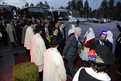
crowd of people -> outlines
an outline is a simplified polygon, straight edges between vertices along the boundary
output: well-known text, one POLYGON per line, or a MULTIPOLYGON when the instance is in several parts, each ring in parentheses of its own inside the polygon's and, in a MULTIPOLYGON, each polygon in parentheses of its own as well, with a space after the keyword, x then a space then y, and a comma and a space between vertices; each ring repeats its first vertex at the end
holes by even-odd
MULTIPOLYGON (((120 51, 121 43, 121 33, 117 39, 116 43, 115 56, 112 54, 113 42, 114 44, 113 36, 113 32, 109 31, 102 30, 98 40, 95 40, 95 34, 92 28, 89 28, 85 34, 82 41, 81 40, 80 38, 82 30, 81 27, 76 27, 73 25, 71 25, 69 31, 68 29, 68 33, 66 33, 64 23, 60 22, 51 22, 50 20, 46 19, 39 19, 35 20, 23 18, 24 19, 19 19, 11 20, 7 25, 4 20, 0 20, 0 42, 6 43, 4 44, 7 45, 9 44, 9 39, 14 48, 16 43, 25 47, 26 51, 26 55, 30 56, 29 59, 32 63, 33 61, 38 68, 38 69, 40 76, 40 80, 43 81, 64 81, 68 80, 66 74, 70 76, 73 80, 74 81, 98 81, 102 80, 107 81, 111 81, 111 79, 108 75, 107 73, 109 70, 109 66, 115 62, 116 63, 120 65, 118 70, 117 72, 121 77, 121 53, 120 55, 121 49, 120 51), (90 63, 91 64, 87 66, 89 67, 81 67, 77 72, 74 70, 75 64, 76 66, 78 56, 83 60, 81 61, 86 61, 90 63), (68 65, 66 69, 64 65, 64 61, 66 61, 68 65)), ((120 26, 116 21, 116 25, 120 32, 121 32, 121 27, 120 26)))

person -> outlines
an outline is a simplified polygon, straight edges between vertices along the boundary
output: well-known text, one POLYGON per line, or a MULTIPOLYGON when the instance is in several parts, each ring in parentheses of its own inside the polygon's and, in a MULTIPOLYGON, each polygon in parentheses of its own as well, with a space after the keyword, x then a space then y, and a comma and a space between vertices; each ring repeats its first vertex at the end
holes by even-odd
POLYGON ((42 33, 42 29, 38 24, 35 28, 35 30, 36 34, 32 37, 32 41, 30 53, 31 57, 31 62, 34 62, 35 64, 38 68, 40 76, 40 80, 42 81, 43 79, 42 80, 43 76, 43 68, 44 54, 45 50, 46 52, 46 47, 43 39, 40 34, 42 33))
POLYGON ((61 54, 62 54, 66 41, 66 35, 65 30, 64 26, 65 28, 64 23, 61 22, 58 30, 58 37, 62 38, 63 40, 63 41, 59 47, 59 48, 61 52, 61 54))
POLYGON ((7 26, 6 25, 4 20, 2 20, 0 26, 0 31, 2 35, 2 37, 1 38, 5 45, 8 45, 8 35, 6 29, 7 26))
POLYGON ((102 31, 98 40, 94 41, 91 45, 90 50, 95 49, 97 45, 103 45, 108 46, 106 40, 107 35, 107 31, 102 31))
POLYGON ((48 28, 49 24, 47 21, 44 26, 42 34, 41 34, 45 42, 46 47, 47 49, 50 48, 49 41, 47 40, 48 36, 52 35, 49 33, 51 33, 49 27, 48 28))
POLYGON ((79 37, 80 39, 81 32, 81 28, 77 27, 76 26, 74 34, 68 39, 63 51, 63 58, 65 58, 66 59, 68 64, 67 73, 72 79, 75 73, 74 70, 74 63, 72 63, 76 60, 78 53, 78 45, 80 42, 79 37), (71 73, 71 74, 70 75, 70 73, 71 73))
POLYGON ((76 22, 76 27, 79 26, 80 21, 79 20, 78 18, 76 22))
MULTIPOLYGON (((34 36, 34 32, 32 28, 33 28, 34 25, 32 21, 30 20, 28 23, 28 28, 27 26, 25 37, 24 46, 26 49, 26 55, 29 55, 30 57, 30 52, 32 41, 32 37, 34 36)), ((29 59, 30 61, 30 58, 29 59)))
POLYGON ((92 28, 89 28, 85 35, 84 36, 83 42, 84 48, 83 53, 80 54, 81 59, 87 61, 88 61, 88 52, 90 49, 91 45, 95 40, 95 36, 92 28))
POLYGON ((73 81, 111 81, 111 79, 107 73, 109 70, 110 65, 114 63, 115 62, 115 58, 114 54, 112 54, 108 47, 104 45, 100 45, 96 46, 95 50, 90 50, 88 53, 89 60, 91 64, 91 67, 81 67, 76 73, 73 79, 73 81))
POLYGON ((28 26, 28 24, 29 23, 25 22, 25 25, 22 31, 22 37, 21 44, 24 44, 25 38, 26 30, 28 26))
POLYGON ((55 38, 54 37, 51 41, 51 48, 47 49, 44 54, 44 64, 43 77, 43 81, 66 81, 66 77, 67 79, 66 74, 66 73, 63 60, 61 55, 57 49, 59 45, 60 42, 61 41, 55 38))
POLYGON ((121 76, 121 53, 120 55, 121 51, 121 28, 119 24, 118 23, 117 21, 116 23, 117 28, 120 32, 120 33, 116 41, 115 56, 116 56, 116 63, 119 64, 119 68, 118 69, 117 74, 121 76))
POLYGON ((16 29, 17 40, 19 45, 21 45, 22 36, 22 32, 23 26, 22 28, 22 23, 23 22, 19 21, 18 22, 16 29))
POLYGON ((113 43, 114 42, 113 37, 113 33, 111 31, 107 31, 107 35, 106 40, 108 46, 110 50, 111 51, 112 51, 113 43))
POLYGON ((55 27, 59 29, 59 22, 56 22, 55 25, 55 27))
POLYGON ((13 25, 13 21, 10 21, 10 22, 6 29, 7 33, 9 37, 10 41, 11 42, 13 47, 15 46, 15 40, 17 39, 14 26, 13 25))
POLYGON ((53 31, 52 38, 51 39, 55 38, 59 40, 60 40, 59 47, 58 45, 58 50, 61 54, 62 53, 62 49, 61 51, 60 47, 63 42, 63 39, 59 37, 58 36, 58 28, 54 27, 53 29, 52 27, 52 33, 53 31))
POLYGON ((68 32, 67 41, 69 37, 74 34, 75 26, 72 24, 68 32))

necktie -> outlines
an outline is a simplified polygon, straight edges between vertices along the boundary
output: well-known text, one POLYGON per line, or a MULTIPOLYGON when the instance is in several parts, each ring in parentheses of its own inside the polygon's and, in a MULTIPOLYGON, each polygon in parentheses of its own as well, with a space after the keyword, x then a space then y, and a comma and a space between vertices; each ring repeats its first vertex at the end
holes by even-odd
POLYGON ((45 31, 46 31, 46 38, 49 36, 47 27, 45 31))

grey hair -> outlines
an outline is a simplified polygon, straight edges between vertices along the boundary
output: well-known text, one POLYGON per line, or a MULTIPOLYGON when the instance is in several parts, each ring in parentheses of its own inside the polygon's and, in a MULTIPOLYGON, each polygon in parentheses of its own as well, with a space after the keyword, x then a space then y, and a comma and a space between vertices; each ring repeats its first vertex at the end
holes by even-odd
POLYGON ((76 27, 74 31, 75 33, 79 30, 81 30, 81 28, 80 27, 76 27))

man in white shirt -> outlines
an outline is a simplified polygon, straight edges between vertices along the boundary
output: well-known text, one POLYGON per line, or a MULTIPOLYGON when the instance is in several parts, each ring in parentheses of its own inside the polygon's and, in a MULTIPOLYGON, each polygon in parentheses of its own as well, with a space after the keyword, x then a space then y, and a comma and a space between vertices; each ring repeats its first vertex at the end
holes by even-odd
POLYGON ((24 46, 26 49, 26 54, 30 56, 30 52, 32 40, 32 38, 34 34, 34 33, 33 29, 32 29, 34 25, 32 21, 29 21, 28 27, 26 31, 25 37, 24 46))
POLYGON ((35 29, 36 34, 33 36, 32 41, 30 54, 31 56, 31 62, 34 62, 35 64, 38 68, 40 76, 40 80, 42 81, 43 67, 44 51, 45 52, 46 51, 46 47, 43 39, 40 34, 42 33, 42 29, 38 24, 35 29))
POLYGON ((58 39, 54 37, 53 39, 52 37, 51 44, 51 48, 49 48, 49 49, 45 51, 44 56, 44 64, 43 77, 43 81, 66 81, 66 77, 67 79, 66 74, 66 73, 63 60, 61 55, 58 51, 57 49, 59 45, 60 41, 59 39, 58 41, 58 39))

